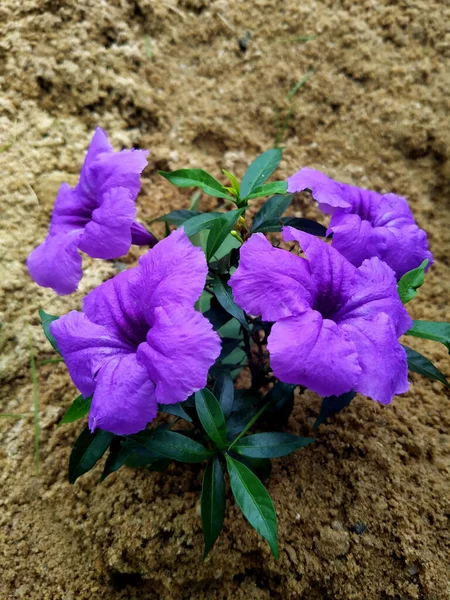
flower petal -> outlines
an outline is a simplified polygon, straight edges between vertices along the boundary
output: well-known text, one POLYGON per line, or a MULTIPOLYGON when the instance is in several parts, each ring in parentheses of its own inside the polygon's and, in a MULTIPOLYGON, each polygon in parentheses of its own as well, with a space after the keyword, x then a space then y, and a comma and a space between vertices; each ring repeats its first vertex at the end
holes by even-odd
POLYGON ((76 194, 67 183, 62 183, 59 189, 52 214, 49 234, 54 235, 64 233, 75 230, 83 229, 90 219, 92 212, 97 205, 94 201, 87 201, 83 203, 83 198, 76 194))
POLYGON ((125 342, 110 332, 107 328, 91 322, 85 314, 76 311, 72 311, 51 323, 50 330, 55 339, 68 368, 71 377, 77 387, 85 397, 91 395, 95 388, 95 375, 110 356, 129 354, 133 350, 125 342))
POLYGON ((95 187, 101 195, 110 188, 123 187, 129 190, 133 201, 137 196, 141 186, 140 175, 147 165, 147 159, 148 151, 131 149, 118 152, 111 152, 100 154, 90 167, 90 176, 95 183, 95 187))
POLYGON ((27 266, 31 276, 40 286, 52 288, 59 296, 75 292, 82 277, 82 259, 78 251, 78 242, 84 230, 79 229, 56 235, 48 235, 45 241, 31 252, 27 260, 27 266))
POLYGON ((288 183, 288 193, 294 193, 309 190, 314 198, 319 204, 320 209, 327 214, 333 214, 337 208, 350 209, 352 205, 351 198, 348 198, 352 191, 345 188, 351 188, 351 186, 346 186, 335 181, 319 171, 305 167, 287 179, 288 183))
POLYGON ((308 261, 285 250, 274 248, 261 232, 251 236, 249 240, 244 243, 240 251, 240 261, 239 266, 229 281, 236 303, 249 313, 255 315, 261 315, 264 320, 272 321, 300 313, 311 307, 314 290, 308 261))
POLYGON ((156 238, 147 230, 144 226, 137 222, 132 222, 131 228, 132 244, 141 246, 142 245, 147 245, 153 247, 157 242, 156 238))
POLYGON ((394 325, 388 315, 384 313, 380 313, 369 319, 356 319, 340 324, 339 329, 347 334, 355 345, 362 371, 357 384, 353 389, 381 403, 386 404, 390 403, 394 395, 403 393, 408 390, 408 382, 407 375, 408 371, 406 353, 398 341, 394 325))
POLYGON ((147 342, 140 345, 137 352, 137 360, 145 365, 152 380, 156 386, 156 398, 158 403, 169 404, 185 401, 192 393, 201 389, 206 385, 208 371, 220 354, 221 347, 220 338, 212 329, 210 322, 198 312, 191 308, 175 306, 167 306, 163 308, 156 308, 154 314, 155 318, 153 326, 147 336, 147 342))
POLYGON ((275 376, 283 382, 302 385, 323 396, 338 395, 354 389, 359 379, 361 371, 355 346, 346 334, 332 320, 324 319, 320 313, 311 310, 303 314, 278 321, 272 328, 268 341, 271 366, 275 376))
POLYGON ((122 187, 117 187, 106 192, 99 207, 94 210, 90 220, 86 225, 79 243, 79 248, 93 258, 112 259, 126 254, 131 246, 131 227, 136 215, 136 210, 134 202, 128 190, 122 187))
POLYGON ((107 360, 100 369, 96 377, 96 385, 89 416, 89 426, 92 432, 97 428, 105 430, 118 435, 129 435, 145 429, 146 425, 156 417, 158 408, 155 395, 155 387, 150 379, 146 368, 137 362, 135 353, 122 356, 115 356, 107 360))
POLYGON ((80 173, 80 179, 76 189, 82 199, 96 198, 96 186, 97 188, 95 177, 93 177, 90 170, 93 164, 101 155, 113 153, 113 149, 104 130, 99 127, 97 127, 91 141, 83 164, 80 173))

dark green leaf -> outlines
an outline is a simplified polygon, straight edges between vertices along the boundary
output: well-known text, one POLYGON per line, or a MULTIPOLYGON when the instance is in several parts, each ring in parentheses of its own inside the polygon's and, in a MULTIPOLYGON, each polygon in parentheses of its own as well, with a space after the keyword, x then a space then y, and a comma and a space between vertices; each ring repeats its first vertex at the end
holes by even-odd
POLYGON ((407 303, 417 295, 417 289, 423 285, 424 281, 424 275, 425 269, 429 261, 425 259, 420 266, 404 274, 398 282, 398 293, 403 304, 407 303))
POLYGON ((280 220, 282 215, 291 203, 294 196, 293 194, 285 194, 283 195, 277 195, 273 196, 266 201, 254 218, 251 228, 251 233, 271 231, 281 231, 281 225, 280 220), (267 228, 267 223, 271 226, 275 225, 278 228, 273 229, 267 228))
POLYGON ((234 229, 236 221, 245 209, 241 208, 242 209, 233 210, 223 214, 220 218, 215 221, 209 232, 206 249, 206 254, 208 261, 213 257, 232 230, 234 229))
POLYGON ((86 416, 89 412, 92 400, 92 397, 85 398, 80 394, 73 402, 67 411, 62 419, 58 424, 61 425, 67 423, 73 422, 86 416))
POLYGON ((208 213, 202 213, 198 211, 189 210, 185 209, 176 210, 152 220, 152 222, 157 221, 161 221, 175 225, 180 226, 188 220, 194 217, 204 214, 210 214, 208 213))
POLYGON ((450 323, 429 321, 415 320, 411 329, 406 332, 406 335, 409 335, 425 339, 436 341, 444 344, 449 352, 450 354, 450 323))
POLYGON ((249 331, 249 326, 243 310, 235 303, 232 291, 227 282, 218 275, 214 280, 213 285, 213 291, 222 307, 231 315, 238 320, 245 329, 249 331))
POLYGON ((223 412, 225 419, 228 419, 231 413, 233 405, 234 397, 234 384, 232 378, 227 374, 222 374, 216 379, 214 386, 214 395, 218 400, 223 412))
POLYGON ((203 558, 204 560, 213 546, 222 528, 224 520, 226 503, 225 484, 223 474, 219 459, 216 455, 208 464, 204 472, 203 478, 201 498, 201 516, 205 547, 204 548, 203 558))
POLYGON ((222 338, 221 343, 222 341, 222 347, 220 355, 217 360, 218 362, 222 361, 230 355, 235 349, 239 347, 243 340, 238 339, 228 338, 222 338))
POLYGON ((256 475, 245 465, 226 454, 226 459, 230 481, 232 491, 238 505, 246 518, 255 530, 266 539, 269 544, 275 558, 278 558, 277 529, 277 520, 274 506, 269 494, 256 475))
POLYGON ((206 433, 209 437, 219 448, 223 448, 226 444, 226 435, 225 418, 223 412, 219 403, 212 392, 206 388, 195 393, 195 404, 198 416, 206 433))
POLYGON ((231 315, 221 306, 216 297, 211 298, 211 304, 210 309, 205 312, 204 315, 212 324, 214 330, 218 330, 231 320, 231 315))
POLYGON ((294 391, 296 386, 292 384, 287 384, 283 382, 279 381, 273 387, 264 398, 262 403, 271 402, 271 405, 266 412, 266 418, 274 425, 286 426, 286 425, 294 407, 294 391))
POLYGON ((315 221, 308 219, 304 218, 290 217, 283 217, 282 222, 284 226, 290 226, 301 231, 303 231, 319 237, 326 237, 327 233, 327 228, 320 224, 315 221))
POLYGON ((246 197, 246 200, 249 200, 274 194, 286 194, 288 185, 286 181, 276 181, 274 182, 267 183, 253 190, 251 194, 246 197))
POLYGON ((115 437, 112 433, 97 429, 92 435, 87 427, 82 432, 75 442, 69 460, 69 482, 74 483, 76 479, 91 469, 103 455, 115 437))
POLYGON ((256 458, 252 458, 247 456, 235 454, 231 450, 230 455, 235 458, 248 467, 257 477, 263 481, 269 479, 272 471, 272 464, 270 459, 266 458, 262 459, 256 458))
POLYGON ((55 339, 50 331, 50 324, 54 321, 58 319, 59 317, 48 314, 40 308, 39 310, 39 315, 44 332, 46 337, 54 349, 60 354, 61 353, 58 347, 55 339))
POLYGON ((282 157, 282 150, 278 148, 274 148, 267 151, 258 156, 251 164, 245 173, 240 186, 240 194, 243 199, 247 198, 252 192, 263 184, 267 180, 277 167, 282 157))
POLYGON ((221 183, 208 173, 200 169, 182 169, 170 172, 159 171, 159 174, 166 178, 171 183, 179 187, 198 187, 207 194, 211 196, 234 200, 233 196, 229 194, 221 183))
POLYGON ((106 460, 103 472, 99 481, 103 481, 107 476, 116 471, 125 464, 130 457, 131 453, 130 448, 126 446, 122 446, 120 437, 116 437, 110 446, 108 456, 106 460))
POLYGON ((188 220, 183 224, 183 228, 187 236, 191 238, 202 231, 212 228, 217 219, 222 218, 225 213, 213 212, 207 213, 202 213, 188 220))
POLYGON ((418 352, 406 346, 402 345, 406 352, 408 364, 408 369, 413 372, 443 383, 445 386, 450 388, 450 385, 444 374, 442 374, 438 368, 434 366, 432 362, 418 352))
POLYGON ((138 433, 128 437, 129 442, 141 448, 142 454, 146 454, 153 458, 166 458, 182 462, 198 463, 209 459, 212 453, 201 444, 180 433, 159 428, 154 430, 149 430, 138 433))
POLYGON ((234 439, 234 438, 241 433, 249 421, 258 411, 258 406, 250 404, 250 405, 242 409, 235 412, 233 411, 226 424, 227 430, 227 439, 230 441, 234 439))
POLYGON ((287 433, 277 432, 271 432, 269 433, 259 433, 247 436, 242 438, 233 446, 233 450, 238 453, 253 458, 274 458, 288 455, 298 449, 306 446, 316 441, 312 438, 307 438, 287 433))
POLYGON ((332 415, 336 414, 350 403, 356 395, 356 392, 352 391, 346 393, 339 396, 332 396, 323 398, 321 407, 319 415, 312 428, 315 429, 321 424, 327 420, 332 415))
POLYGON ((189 422, 192 422, 192 420, 183 407, 184 401, 183 403, 169 404, 159 404, 158 407, 159 412, 179 417, 189 422))

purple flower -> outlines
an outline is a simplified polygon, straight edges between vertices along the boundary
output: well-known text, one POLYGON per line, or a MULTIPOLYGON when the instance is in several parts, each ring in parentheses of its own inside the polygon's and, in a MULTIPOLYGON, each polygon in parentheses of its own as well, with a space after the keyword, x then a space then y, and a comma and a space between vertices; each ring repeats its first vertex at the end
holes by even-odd
POLYGON ((82 260, 78 250, 85 252, 93 258, 112 259, 127 254, 131 244, 152 245, 157 241, 143 226, 135 222, 136 211, 135 200, 140 189, 140 174, 147 164, 146 156, 148 152, 140 150, 125 150, 114 152, 105 132, 101 128, 97 128, 90 145, 82 168, 78 185, 73 190, 66 182, 61 185, 55 203, 48 235, 44 242, 31 253, 27 260, 28 269, 32 278, 41 286, 50 287, 61 296, 76 291, 78 284, 82 277, 82 260))
POLYGON ((405 198, 390 193, 383 195, 373 191, 337 182, 318 171, 308 168, 303 168, 288 179, 288 192, 292 193, 305 190, 309 190, 323 212, 332 215, 328 233, 333 233, 332 245, 355 266, 360 266, 365 259, 376 256, 388 264, 394 271, 398 280, 408 271, 419 266, 427 258, 433 264, 433 256, 429 250, 426 232, 418 227, 405 198))
POLYGON ((158 403, 169 404, 180 402, 206 385, 208 371, 220 353, 220 340, 207 319, 192 307, 202 292, 207 273, 207 264, 202 250, 193 246, 181 227, 159 243, 140 260, 138 266, 120 273, 91 292, 84 299, 82 312, 73 311, 53 322, 51 329, 73 381, 85 397, 93 396, 88 425, 92 431, 98 428, 122 435, 138 432, 156 417, 158 403))
POLYGON ((366 260, 358 269, 332 247, 315 237, 287 226, 283 230, 284 239, 298 241, 309 260, 272 246, 261 233, 253 235, 241 248, 239 266, 230 280, 235 301, 249 313, 262 316, 264 320, 274 322, 268 341, 272 369, 276 377, 287 383, 303 385, 323 396, 338 395, 354 390, 385 404, 392 400, 392 396, 408 390, 406 353, 397 340, 413 324, 399 298, 394 273, 387 265, 376 257, 366 260))

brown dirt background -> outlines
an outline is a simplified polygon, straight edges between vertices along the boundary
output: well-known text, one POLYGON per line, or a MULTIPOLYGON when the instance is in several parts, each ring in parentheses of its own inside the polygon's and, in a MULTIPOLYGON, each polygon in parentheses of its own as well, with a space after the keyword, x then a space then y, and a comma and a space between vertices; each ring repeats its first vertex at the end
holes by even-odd
MULTIPOLYGON (((447 1, 329 0, 232 2, 225 0, 22 0, 2 0, 0 7, 0 51, 1 341, 1 412, 31 413, 32 393, 29 363, 30 339, 39 360, 53 357, 36 319, 39 306, 56 315, 78 307, 84 293, 115 273, 114 263, 84 259, 85 275, 78 294, 61 299, 30 281, 23 261, 44 237, 57 188, 63 180, 74 184, 93 129, 98 123, 108 131, 115 148, 134 145, 152 150, 138 206, 142 220, 189 204, 188 190, 176 190, 156 174, 158 168, 204 167, 219 177, 221 167, 241 174, 256 154, 274 145, 276 113, 287 113, 286 94, 307 70, 316 72, 295 98, 279 176, 283 177, 308 164, 348 182, 408 196, 419 222, 428 231, 436 262, 411 309, 414 317, 449 321, 450 131, 448 118, 450 106, 450 6, 447 1), (252 34, 246 54, 239 51, 237 41, 248 29, 252 34), (306 43, 291 41, 301 35, 317 36, 306 43)), ((251 530, 229 498, 226 526, 207 562, 201 562, 202 540, 199 512, 201 467, 171 467, 169 475, 123 470, 97 485, 99 468, 70 487, 67 481, 67 459, 80 424, 58 428, 56 424, 76 394, 63 365, 39 367, 40 441, 40 476, 34 476, 33 417, 0 420, 0 598, 50 599, 297 599, 415 599, 442 600, 450 598, 449 472, 450 412, 449 395, 440 384, 412 375, 411 391, 385 408, 361 397, 318 432, 318 444, 276 462, 269 487, 279 515, 280 561, 271 559, 267 545, 251 530), (368 527, 360 536, 352 530, 360 522, 368 527)), ((299 397, 289 424, 291 431, 309 433, 321 402, 314 394, 299 397)), ((449 376, 448 356, 440 345, 415 340, 411 345, 424 351, 449 376)), ((297 215, 317 215, 308 201, 299 196, 293 209, 297 215)), ((124 261, 131 265, 139 254, 134 248, 124 261)), ((213 208, 216 202, 204 200, 204 208, 213 208)))

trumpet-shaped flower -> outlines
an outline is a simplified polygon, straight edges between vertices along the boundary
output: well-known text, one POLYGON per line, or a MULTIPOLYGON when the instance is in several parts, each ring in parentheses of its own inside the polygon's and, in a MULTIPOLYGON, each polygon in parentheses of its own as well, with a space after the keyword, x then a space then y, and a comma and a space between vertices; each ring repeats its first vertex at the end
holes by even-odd
POLYGON ((290 193, 309 190, 323 212, 332 216, 327 234, 333 233, 332 245, 355 266, 360 266, 365 259, 376 256, 388 264, 394 271, 398 280, 408 271, 419 266, 427 258, 433 264, 433 257, 428 248, 427 233, 416 224, 406 199, 391 193, 383 195, 373 191, 337 182, 318 171, 308 168, 303 168, 288 179, 288 189, 290 193))
POLYGON ((169 404, 180 402, 206 385, 208 371, 220 353, 220 340, 207 319, 193 308, 203 289, 207 273, 207 264, 202 250, 193 246, 182 229, 178 229, 142 257, 136 267, 120 273, 91 292, 84 299, 82 312, 73 311, 53 322, 50 328, 65 361, 72 379, 85 397, 93 396, 88 425, 92 431, 99 428, 121 435, 131 434, 140 431, 156 416, 158 403, 169 404))
POLYGON ((126 254, 132 244, 153 246, 156 240, 143 226, 135 222, 136 213, 135 200, 140 189, 140 175, 147 163, 146 156, 148 152, 140 150, 125 150, 114 152, 105 132, 101 128, 97 128, 90 145, 81 171, 79 183, 73 190, 66 182, 61 185, 54 206, 49 232, 44 242, 31 253, 27 260, 28 269, 33 279, 41 286, 50 287, 61 296, 76 291, 78 284, 82 277, 82 260, 79 249, 94 258, 112 259, 126 254))
POLYGON ((299 242, 308 259, 278 248, 274 248, 261 233, 255 234, 242 246, 239 266, 229 281, 236 302, 246 311, 274 324, 268 339, 271 366, 276 377, 287 383, 303 385, 323 396, 339 395, 354 390, 385 404, 389 403, 394 395, 408 390, 406 353, 397 339, 411 327, 412 322, 398 296, 395 277, 390 267, 376 257, 366 260, 358 269, 331 246, 315 237, 290 227, 283 227, 284 239, 299 242))

